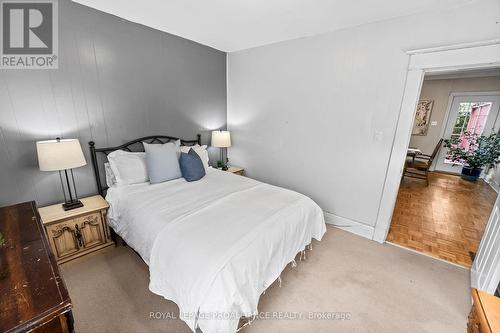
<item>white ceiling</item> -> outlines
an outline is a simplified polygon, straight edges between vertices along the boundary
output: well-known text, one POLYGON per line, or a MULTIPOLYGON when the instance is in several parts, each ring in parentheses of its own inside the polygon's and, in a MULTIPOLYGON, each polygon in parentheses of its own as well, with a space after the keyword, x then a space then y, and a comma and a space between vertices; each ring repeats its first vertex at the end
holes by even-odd
POLYGON ((201 43, 223 51, 229 52, 302 37, 378 21, 419 13, 459 6, 474 0, 271 0, 150 0, 134 1, 112 0, 74 0, 74 1, 123 18, 138 23, 201 43))

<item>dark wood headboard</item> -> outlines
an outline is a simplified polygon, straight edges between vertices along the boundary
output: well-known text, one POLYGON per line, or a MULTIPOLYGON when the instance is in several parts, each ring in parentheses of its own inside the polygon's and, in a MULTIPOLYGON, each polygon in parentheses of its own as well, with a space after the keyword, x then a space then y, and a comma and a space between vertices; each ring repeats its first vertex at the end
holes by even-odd
MULTIPOLYGON (((101 153, 106 156, 110 153, 117 150, 123 150, 131 152, 144 152, 143 142, 150 143, 156 143, 161 144, 173 141, 179 140, 179 138, 168 136, 156 135, 158 136, 150 136, 136 139, 115 147, 96 148, 94 140, 89 142, 89 147, 91 156, 91 160, 94 172, 98 193, 103 196, 108 187, 102 185, 100 170, 99 165, 99 161, 97 153, 101 153)), ((201 135, 197 133, 197 139, 191 140, 186 140, 180 139, 182 145, 201 145, 201 135)), ((104 162, 102 162, 103 166, 104 171, 104 162)))

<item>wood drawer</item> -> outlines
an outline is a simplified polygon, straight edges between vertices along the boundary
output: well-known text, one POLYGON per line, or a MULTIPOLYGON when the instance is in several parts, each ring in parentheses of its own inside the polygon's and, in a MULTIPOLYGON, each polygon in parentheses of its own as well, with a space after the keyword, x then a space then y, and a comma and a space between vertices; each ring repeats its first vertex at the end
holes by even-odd
POLYGON ((77 238, 79 242, 79 248, 86 249, 106 243, 106 235, 104 231, 104 226, 105 224, 103 220, 100 212, 81 217, 75 219, 75 227, 80 233, 81 237, 77 238))
POLYGON ((105 215, 106 210, 92 212, 74 218, 52 223, 46 225, 47 236, 53 252, 58 263, 62 263, 90 252, 113 244, 109 238, 109 234, 106 223, 105 215))
POLYGON ((74 219, 72 219, 46 226, 47 232, 47 236, 53 252, 56 257, 58 261, 63 258, 76 254, 79 250, 78 242, 76 236, 75 232, 75 228, 76 224, 74 219))
POLYGON ((476 289, 472 289, 473 305, 470 312, 467 328, 467 333, 489 333, 500 332, 500 298, 499 298, 476 289))

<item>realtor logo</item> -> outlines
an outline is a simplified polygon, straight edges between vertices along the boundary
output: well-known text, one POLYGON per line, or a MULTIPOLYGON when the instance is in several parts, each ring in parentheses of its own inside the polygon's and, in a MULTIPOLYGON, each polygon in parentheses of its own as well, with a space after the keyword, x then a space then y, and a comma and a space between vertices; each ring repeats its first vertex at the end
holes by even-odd
POLYGON ((0 26, 1 30, 0 68, 21 69, 50 69, 57 68, 58 64, 58 58, 57 54, 58 46, 57 4, 56 0, 35 1, 17 0, 19 1, 5 0, 0 0, 0 18, 1 22, 0 26))

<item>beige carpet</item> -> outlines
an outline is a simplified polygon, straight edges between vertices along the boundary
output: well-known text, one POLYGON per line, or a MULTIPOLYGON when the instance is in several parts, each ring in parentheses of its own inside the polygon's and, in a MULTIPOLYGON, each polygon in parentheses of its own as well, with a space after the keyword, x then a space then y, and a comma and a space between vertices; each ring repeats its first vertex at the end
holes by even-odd
MULTIPOLYGON (((387 244, 382 245, 334 228, 330 227, 323 241, 314 243, 312 252, 308 251, 307 260, 300 262, 296 268, 288 267, 282 276, 283 282, 281 289, 276 283, 260 298, 259 311, 263 312, 262 317, 245 328, 244 332, 465 332, 467 315, 470 307, 469 286, 469 271, 464 269, 387 244), (344 320, 324 319, 338 312, 348 313, 349 318, 344 320), (265 319, 264 316, 302 316, 302 319, 265 319), (312 320, 308 319, 310 313, 317 313, 322 319, 312 320)), ((191 332, 181 320, 170 318, 179 314, 175 304, 148 291, 148 268, 129 247, 112 247, 62 265, 62 269, 74 306, 76 332, 191 332), (150 319, 150 312, 164 313, 164 319, 150 319)))

